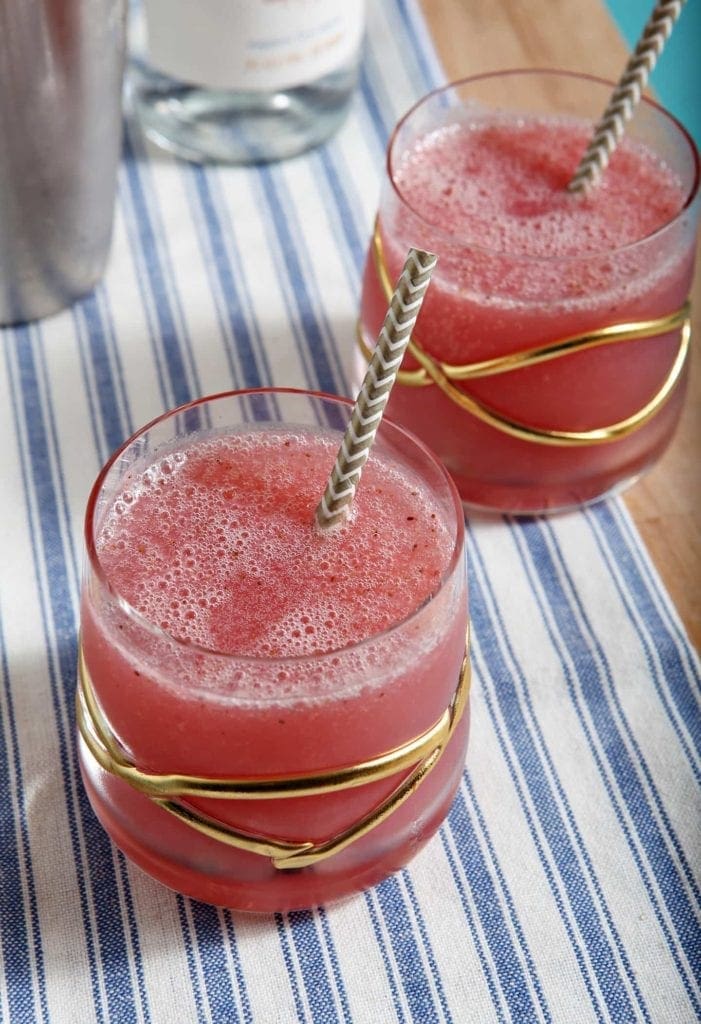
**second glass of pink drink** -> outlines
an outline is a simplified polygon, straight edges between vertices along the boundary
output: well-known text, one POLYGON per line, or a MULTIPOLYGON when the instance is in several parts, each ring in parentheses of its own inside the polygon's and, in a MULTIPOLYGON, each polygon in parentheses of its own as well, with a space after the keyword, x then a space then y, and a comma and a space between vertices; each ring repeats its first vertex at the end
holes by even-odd
POLYGON ((466 506, 522 513, 563 509, 583 504, 625 486, 651 466, 669 444, 681 413, 688 367, 688 297, 693 268, 699 205, 699 157, 684 127, 657 105, 644 99, 599 184, 583 196, 566 190, 613 85, 584 76, 557 72, 515 71, 481 76, 445 87, 425 97, 398 124, 390 144, 379 212, 365 272, 360 325, 361 348, 367 354, 383 318, 388 282, 395 278, 408 245, 436 251, 440 259, 413 335, 419 350, 407 354, 387 410, 390 416, 421 436, 449 468, 466 506), (577 337, 551 358, 556 344, 577 337), (608 328, 629 324, 613 339, 608 328), (632 338, 630 327, 649 336, 632 338), (595 333, 597 345, 581 344, 595 333))
POLYGON ((463 769, 468 732, 466 639, 467 607, 462 508, 450 476, 420 442, 386 420, 382 423, 346 524, 322 534, 313 522, 351 408, 346 401, 304 392, 271 390, 223 394, 168 413, 139 432, 107 463, 92 491, 86 517, 87 568, 82 598, 79 709, 81 768, 91 803, 108 832, 130 858, 166 885, 205 901, 245 910, 279 911, 313 905, 369 886, 404 864, 438 828, 453 798, 463 769))

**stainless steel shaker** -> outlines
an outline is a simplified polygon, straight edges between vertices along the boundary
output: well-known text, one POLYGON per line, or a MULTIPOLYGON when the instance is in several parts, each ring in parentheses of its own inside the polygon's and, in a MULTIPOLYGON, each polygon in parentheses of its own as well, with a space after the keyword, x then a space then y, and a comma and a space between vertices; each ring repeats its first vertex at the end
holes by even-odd
POLYGON ((103 273, 110 243, 121 136, 121 90, 125 50, 126 0, 0 0, 0 324, 25 321, 55 312, 90 290, 103 273))

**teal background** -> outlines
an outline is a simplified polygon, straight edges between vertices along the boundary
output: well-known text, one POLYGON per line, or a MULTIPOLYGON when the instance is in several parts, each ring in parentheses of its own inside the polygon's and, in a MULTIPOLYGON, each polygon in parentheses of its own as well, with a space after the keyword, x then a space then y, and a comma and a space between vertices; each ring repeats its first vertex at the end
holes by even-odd
MULTIPOLYGON (((650 87, 660 102, 681 121, 693 137, 697 145, 701 148, 701 0, 687 0, 678 20, 650 78, 650 87)), ((653 8, 651 0, 606 0, 606 5, 630 49, 634 47, 653 8)))

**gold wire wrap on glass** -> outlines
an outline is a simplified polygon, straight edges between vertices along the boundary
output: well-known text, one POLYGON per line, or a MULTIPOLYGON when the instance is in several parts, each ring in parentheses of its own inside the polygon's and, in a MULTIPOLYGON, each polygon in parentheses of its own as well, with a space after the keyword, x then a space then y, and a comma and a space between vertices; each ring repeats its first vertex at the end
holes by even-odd
MULTIPOLYGON (((580 446, 619 440, 646 424, 661 408, 670 396, 682 372, 688 356, 691 333, 689 301, 673 313, 646 321, 617 324, 491 359, 463 365, 451 365, 435 359, 424 351, 414 334, 407 349, 419 365, 415 370, 399 370, 397 383, 412 387, 437 386, 462 409, 491 426, 509 435, 534 443, 561 446, 580 446), (507 373, 595 347, 656 336, 680 328, 680 343, 675 359, 661 387, 643 407, 629 417, 607 426, 581 431, 570 431, 532 426, 504 415, 457 387, 455 382, 507 373)), ((376 218, 372 242, 372 250, 376 272, 386 298, 393 292, 385 261, 379 223, 376 218)), ((357 338, 359 347, 367 360, 371 352, 363 338, 361 323, 357 322, 357 338)))
POLYGON ((176 774, 158 774, 142 771, 129 760, 99 707, 81 646, 79 650, 77 706, 77 722, 80 733, 88 749, 102 769, 123 780, 190 827, 225 844, 270 858, 275 869, 295 869, 310 866, 342 850, 380 824, 412 794, 437 763, 467 706, 470 685, 469 636, 457 687, 450 705, 433 726, 419 736, 394 749, 362 763, 338 769, 295 776, 276 776, 264 778, 210 778, 176 774), (185 797, 246 800, 285 799, 340 791, 378 781, 408 769, 412 769, 387 798, 360 820, 333 838, 321 843, 284 841, 242 832, 215 820, 182 802, 185 797))

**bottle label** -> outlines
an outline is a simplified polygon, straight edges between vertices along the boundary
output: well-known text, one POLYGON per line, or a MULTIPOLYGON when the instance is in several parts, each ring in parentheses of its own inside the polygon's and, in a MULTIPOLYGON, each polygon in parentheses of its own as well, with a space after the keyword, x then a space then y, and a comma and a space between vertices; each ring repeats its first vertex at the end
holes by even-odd
POLYGON ((157 70, 181 81, 216 89, 264 90, 289 88, 313 81, 351 62, 360 44, 364 22, 364 0, 145 0, 150 62, 157 70))

